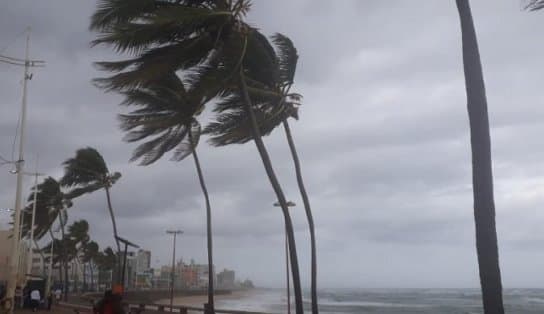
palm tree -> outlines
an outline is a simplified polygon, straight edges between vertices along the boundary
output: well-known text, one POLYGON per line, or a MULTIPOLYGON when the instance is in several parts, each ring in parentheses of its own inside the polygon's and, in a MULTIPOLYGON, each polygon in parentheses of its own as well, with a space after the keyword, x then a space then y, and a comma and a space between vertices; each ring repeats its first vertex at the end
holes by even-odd
MULTIPOLYGON (((255 115, 261 134, 267 135, 271 133, 274 128, 281 124, 283 125, 295 167, 298 186, 302 197, 309 226, 311 245, 311 287, 312 313, 318 313, 317 292, 317 266, 315 232, 312 213, 309 198, 306 192, 301 170, 300 163, 289 125, 288 118, 292 117, 298 120, 298 108, 301 97, 299 94, 289 92, 293 84, 298 56, 297 51, 292 42, 286 35, 276 34, 271 38, 277 50, 277 58, 276 81, 271 90, 261 90, 266 85, 261 84, 250 92, 250 96, 257 104, 254 109, 255 115)), ((229 110, 225 112, 221 107, 230 108, 243 107, 241 96, 237 95, 230 97, 218 105, 216 111, 220 113, 216 122, 209 123, 204 132, 213 136, 210 140, 212 145, 217 146, 246 143, 253 138, 248 115, 242 110, 229 110)))
MULTIPOLYGON (((97 63, 103 69, 118 73, 113 76, 95 81, 99 87, 109 90, 124 92, 152 85, 170 73, 184 70, 191 101, 189 106, 196 106, 200 110, 217 96, 223 97, 235 91, 251 89, 255 86, 240 85, 246 76, 259 82, 268 83, 272 80, 275 58, 273 49, 264 36, 255 29, 248 26, 243 20, 250 7, 249 1, 211 0, 150 1, 138 2, 123 0, 102 0, 92 18, 91 29, 100 32, 99 38, 92 43, 111 45, 118 51, 131 53, 135 58, 123 61, 97 63)), ((294 235, 286 201, 273 170, 267 153, 256 126, 253 125, 255 131, 253 135, 262 159, 285 216, 289 238, 296 306, 298 313, 303 313, 302 296, 294 235)), ((250 100, 245 98, 248 111, 253 110, 250 100)), ((213 299, 209 298, 209 312, 213 313, 213 299)))
POLYGON ((77 150, 75 157, 68 159, 63 163, 64 167, 64 175, 60 182, 62 186, 72 189, 66 194, 69 199, 75 198, 87 193, 91 193, 101 189, 105 190, 109 213, 112 222, 114 237, 118 252, 121 252, 119 241, 117 240, 118 232, 111 200, 110 189, 117 181, 121 177, 121 173, 117 172, 110 172, 105 161, 99 152, 95 148, 88 147, 77 150))
POLYGON ((52 241, 41 249, 45 252, 50 252, 52 244, 54 247, 53 256, 49 258, 53 258, 53 265, 59 264, 59 278, 63 283, 63 297, 64 301, 68 300, 69 285, 68 268, 68 262, 74 258, 77 251, 75 247, 75 242, 68 237, 66 233, 65 228, 67 217, 64 213, 59 216, 60 223, 61 235, 62 235, 61 239, 54 238, 52 231, 50 233, 52 241))
POLYGON ((504 313, 501 278, 495 220, 495 207, 494 202, 490 135, 486 94, 477 40, 468 0, 456 0, 461 26, 463 58, 466 85, 467 103, 470 127, 472 155, 472 165, 474 204, 474 212, 476 231, 476 243, 484 310, 485 314, 500 314, 504 313))
MULTIPOLYGON (((72 241, 75 252, 74 257, 75 263, 78 267, 82 267, 81 259, 80 257, 84 250, 85 245, 90 241, 89 230, 89 223, 85 220, 79 220, 71 224, 68 228, 68 238, 72 241)), ((79 289, 78 283, 77 282, 74 288, 79 289)), ((84 275, 83 280, 83 285, 86 284, 84 275)), ((76 278, 79 279, 79 273, 75 273, 77 274, 76 278)))
POLYGON ((124 105, 135 105, 140 107, 128 114, 120 114, 121 128, 126 132, 125 141, 134 142, 152 137, 153 138, 135 148, 131 161, 141 159, 140 165, 148 165, 160 159, 166 153, 175 150, 171 160, 180 161, 189 155, 192 155, 206 206, 208 269, 209 273, 208 280, 208 304, 213 309, 214 301, 213 256, 211 207, 207 188, 196 149, 200 137, 201 127, 195 116, 199 114, 198 107, 198 102, 190 102, 183 84, 177 75, 172 72, 156 83, 133 90, 124 92, 126 98, 124 105))
POLYGON ((26 216, 24 222, 22 231, 24 236, 28 236, 30 234, 31 222, 31 214, 34 203, 34 190, 37 189, 36 200, 35 222, 34 229, 34 244, 42 257, 43 263, 45 263, 45 257, 38 244, 38 240, 42 239, 44 235, 50 231, 54 222, 58 219, 62 219, 64 210, 69 207, 71 207, 71 203, 66 199, 64 193, 61 191, 59 183, 51 177, 47 177, 43 182, 34 187, 28 198, 29 203, 25 209, 25 215, 28 215, 28 220, 26 216))
MULTIPOLYGON (((97 256, 95 257, 96 263, 98 267, 99 273, 99 286, 100 284, 100 279, 104 273, 110 273, 115 269, 117 262, 117 256, 110 247, 108 247, 102 251, 104 252, 98 252, 97 256)), ((110 281, 109 284, 111 285, 114 283, 110 281)), ((114 279, 110 277, 111 281, 114 279)))
MULTIPOLYGON (((98 257, 100 251, 99 250, 99 245, 94 241, 88 241, 83 247, 83 255, 82 262, 87 265, 90 272, 90 290, 94 292, 94 266, 98 257)), ((84 275, 84 280, 87 280, 85 279, 86 277, 84 273, 84 275)))

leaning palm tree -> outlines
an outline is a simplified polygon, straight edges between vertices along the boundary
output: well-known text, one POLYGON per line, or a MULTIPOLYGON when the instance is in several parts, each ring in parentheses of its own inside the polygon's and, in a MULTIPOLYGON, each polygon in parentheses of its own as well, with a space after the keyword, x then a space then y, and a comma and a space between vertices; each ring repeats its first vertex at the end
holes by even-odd
POLYGON ((64 175, 60 182, 63 187, 72 189, 67 192, 67 198, 73 199, 87 193, 91 193, 103 188, 106 194, 107 204, 113 228, 113 232, 118 252, 121 252, 120 246, 118 238, 117 226, 111 200, 110 190, 117 181, 121 177, 121 173, 117 172, 110 172, 104 159, 100 153, 94 148, 88 147, 77 150, 75 157, 67 159, 64 163, 64 175))
MULTIPOLYGON (((188 86, 189 99, 196 100, 199 108, 213 104, 212 100, 217 97, 224 97, 235 91, 255 88, 246 84, 246 75, 252 79, 266 84, 272 80, 275 58, 273 49, 264 36, 255 29, 246 24, 243 19, 250 8, 250 2, 246 0, 184 0, 176 1, 158 0, 140 1, 118 0, 102 0, 91 21, 91 29, 101 34, 92 44, 103 44, 113 46, 117 51, 132 53, 133 59, 113 62, 101 62, 97 64, 103 69, 117 73, 109 78, 95 80, 98 86, 107 90, 125 92, 154 84, 167 74, 180 71, 185 72, 183 84, 188 86)), ((297 313, 303 313, 302 295, 294 234, 286 200, 273 169, 256 124, 253 124, 255 141, 286 221, 292 268, 297 313)), ((244 98, 247 110, 252 112, 253 108, 250 99, 244 98)), ((209 299, 209 312, 214 313, 213 300, 209 299)), ((189 101, 191 106, 196 104, 189 101)))
POLYGON ((131 159, 133 161, 140 160, 140 165, 150 165, 159 159, 167 152, 174 151, 171 160, 180 161, 192 154, 206 207, 207 247, 209 273, 208 280, 208 303, 213 310, 214 296, 213 255, 212 232, 212 216, 209 195, 196 149, 200 137, 201 127, 195 116, 200 113, 199 108, 199 103, 195 101, 191 102, 186 92, 183 84, 176 74, 172 72, 166 75, 160 80, 148 86, 124 92, 126 98, 123 104, 139 108, 129 113, 120 115, 121 127, 126 132, 125 141, 130 142, 136 142, 146 139, 148 140, 136 148, 131 159))
POLYGON ((476 233, 476 243, 484 312, 488 314, 504 314, 501 277, 499 262, 497 237, 495 219, 495 208, 494 201, 490 134, 487 104, 484 81, 477 40, 468 0, 456 0, 461 26, 463 59, 471 140, 472 156, 472 166, 474 210, 476 233))
MULTIPOLYGON (((311 249, 311 291, 312 313, 318 313, 317 292, 317 265, 315 231, 310 203, 304 183, 299 159, 289 125, 288 118, 298 119, 298 108, 301 96, 290 92, 294 79, 298 57, 297 51, 291 40, 286 36, 278 33, 271 37, 276 49, 277 55, 275 83, 270 90, 262 90, 268 87, 260 83, 249 94, 256 104, 254 111, 259 128, 262 135, 269 135, 273 129, 282 124, 284 129, 294 164, 299 189, 303 202, 309 226, 311 249)), ((220 113, 216 122, 209 123, 204 132, 213 136, 210 140, 212 145, 217 146, 246 143, 253 138, 248 115, 242 110, 223 110, 223 108, 243 108, 243 101, 239 95, 232 95, 216 107, 216 111, 220 113)))
POLYGON ((29 215, 27 220, 25 216, 22 232, 24 237, 30 235, 31 223, 30 214, 34 205, 34 190, 36 190, 36 205, 34 231, 34 244, 35 246, 42 256, 43 261, 45 264, 45 259, 43 253, 38 244, 38 240, 42 239, 44 235, 50 231, 54 222, 62 219, 63 212, 68 208, 71 207, 70 201, 66 199, 65 194, 61 191, 59 183, 51 177, 47 177, 45 180, 33 188, 33 192, 29 195, 28 200, 30 202, 25 209, 25 214, 29 215))

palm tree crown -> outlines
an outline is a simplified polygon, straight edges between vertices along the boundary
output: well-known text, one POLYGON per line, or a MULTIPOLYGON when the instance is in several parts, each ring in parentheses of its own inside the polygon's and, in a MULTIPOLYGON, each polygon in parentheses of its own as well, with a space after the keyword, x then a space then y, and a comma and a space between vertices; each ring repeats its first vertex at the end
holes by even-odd
POLYGON ((67 160, 63 163, 65 172, 60 182, 61 185, 72 189, 67 193, 67 197, 71 199, 87 193, 91 193, 102 188, 109 188, 122 176, 119 172, 110 173, 106 164, 103 158, 97 150, 90 147, 76 150, 76 156, 67 160))

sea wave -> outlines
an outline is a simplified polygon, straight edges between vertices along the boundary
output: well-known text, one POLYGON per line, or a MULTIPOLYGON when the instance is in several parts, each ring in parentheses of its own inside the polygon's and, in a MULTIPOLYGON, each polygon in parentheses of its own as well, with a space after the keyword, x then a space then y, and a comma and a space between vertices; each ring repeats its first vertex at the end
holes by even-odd
POLYGON ((338 307, 361 307, 394 308, 426 308, 431 306, 422 304, 416 304, 394 303, 385 302, 367 301, 339 301, 327 300, 323 301, 319 300, 319 305, 323 306, 338 307))

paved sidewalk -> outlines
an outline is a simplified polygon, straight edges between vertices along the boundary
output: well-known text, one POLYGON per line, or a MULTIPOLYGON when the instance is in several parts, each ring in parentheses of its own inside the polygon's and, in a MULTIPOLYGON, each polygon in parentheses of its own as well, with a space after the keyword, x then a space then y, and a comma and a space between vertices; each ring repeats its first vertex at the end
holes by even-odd
POLYGON ((53 307, 51 311, 43 310, 43 309, 36 311, 38 312, 32 312, 34 311, 28 309, 22 310, 16 310, 15 313, 18 314, 24 314, 39 313, 43 313, 66 314, 74 314, 74 311, 71 309, 64 308, 60 307, 53 307))

